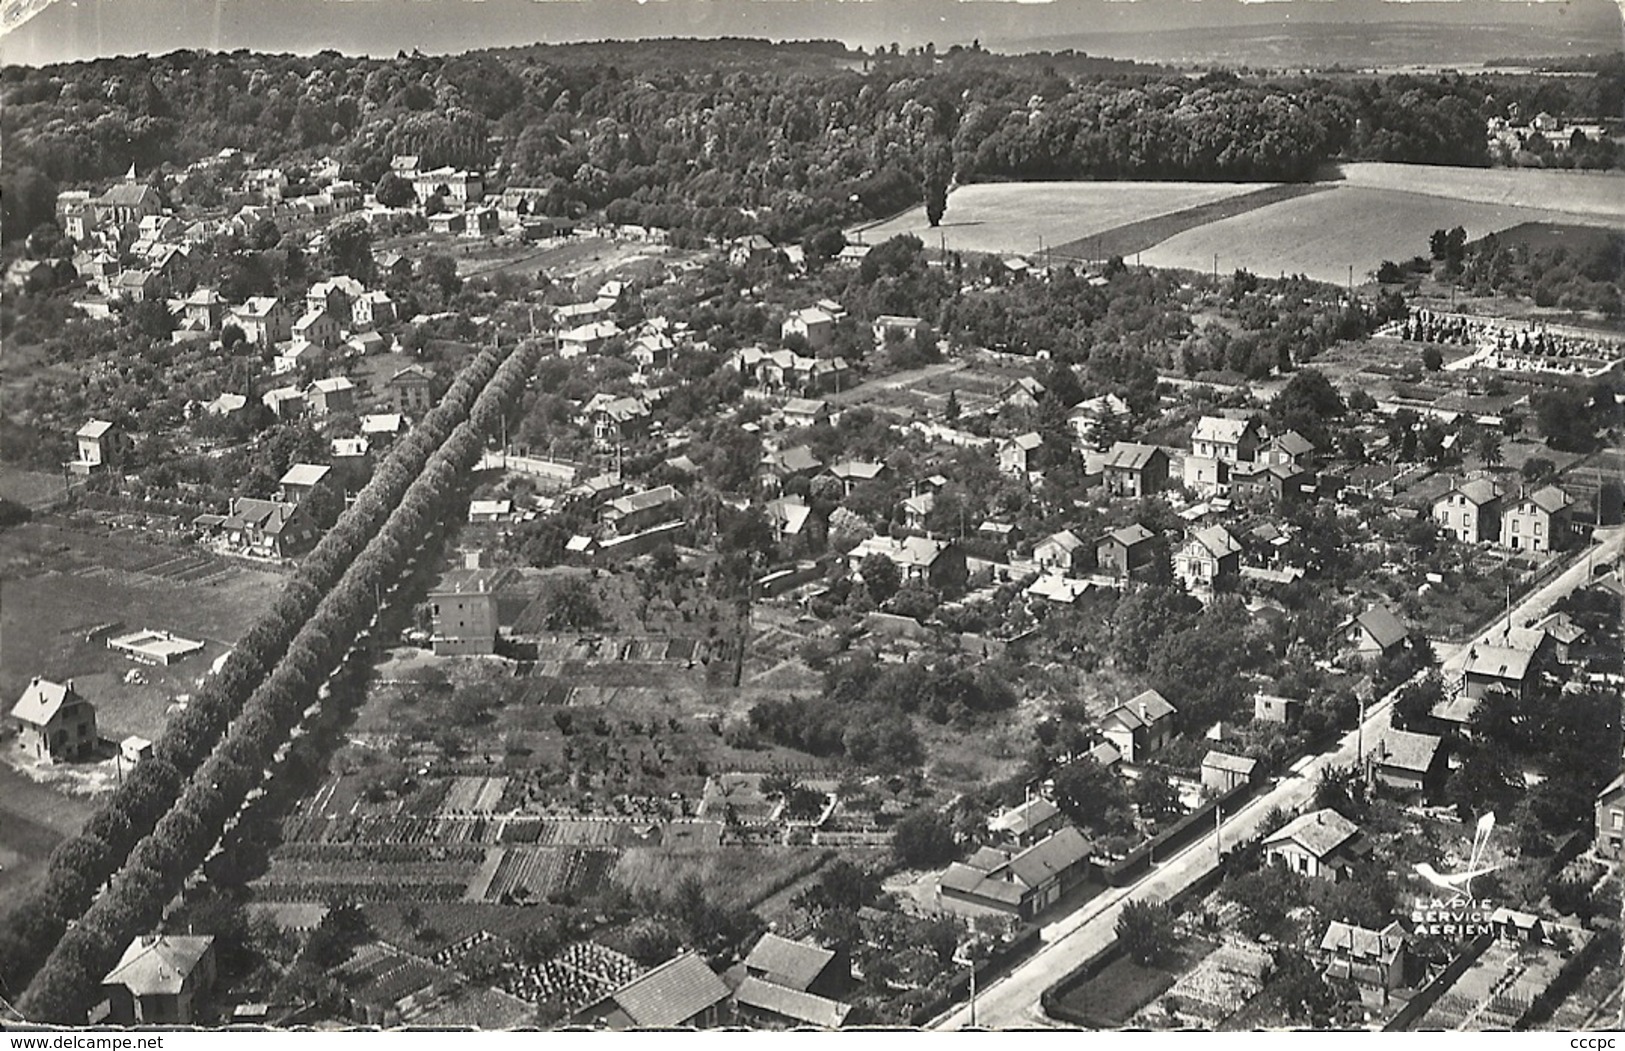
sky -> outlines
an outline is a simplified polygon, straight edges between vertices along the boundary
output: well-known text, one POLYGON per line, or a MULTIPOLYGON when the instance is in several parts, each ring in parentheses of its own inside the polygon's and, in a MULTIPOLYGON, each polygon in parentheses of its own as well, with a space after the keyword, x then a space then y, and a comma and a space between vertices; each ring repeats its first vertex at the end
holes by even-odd
POLYGON ((1333 24, 1369 33, 1360 39, 1343 34, 1332 50, 1369 51, 1369 65, 1391 64, 1410 41, 1399 24, 1420 22, 1434 29, 1441 62, 1468 63, 1502 55, 1588 53, 1621 48, 1623 0, 1401 0, 956 0, 0 0, 0 62, 27 65, 184 48, 309 53, 328 48, 345 53, 384 56, 415 48, 432 54, 532 43, 625 38, 746 36, 773 39, 838 39, 854 46, 937 44, 940 48, 976 40, 993 49, 1075 48, 1093 54, 1172 61, 1185 51, 1220 47, 1228 35, 1240 55, 1249 39, 1277 35, 1327 37, 1333 24))

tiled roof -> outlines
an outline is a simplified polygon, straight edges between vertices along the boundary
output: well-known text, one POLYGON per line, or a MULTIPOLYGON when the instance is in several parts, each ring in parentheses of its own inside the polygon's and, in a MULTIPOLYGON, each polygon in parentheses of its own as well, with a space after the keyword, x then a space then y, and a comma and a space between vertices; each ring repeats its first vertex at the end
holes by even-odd
POLYGON ((1120 441, 1114 444, 1103 463, 1102 467, 1133 471, 1143 470, 1151 461, 1153 457, 1159 450, 1157 446, 1120 441))
POLYGON ((1479 477, 1466 482, 1447 493, 1446 498, 1454 494, 1459 494, 1467 498, 1469 502, 1475 505, 1485 505, 1502 495, 1501 490, 1491 478, 1479 477))
POLYGON ((1125 547, 1131 547, 1154 538, 1155 534, 1138 522, 1107 533, 1103 539, 1113 541, 1125 547))
POLYGON ((1509 681, 1522 682, 1528 677, 1534 652, 1527 650, 1488 645, 1475 645, 1469 652, 1464 671, 1467 675, 1477 675, 1509 681))
POLYGON ((1051 820, 1061 812, 1053 802, 1041 796, 1036 796, 1031 799, 1002 813, 990 821, 989 828, 993 831, 1004 831, 1022 834, 1043 823, 1051 820))
POLYGON ((1251 428, 1251 421, 1209 416, 1203 416, 1192 434, 1192 441, 1206 441, 1227 444, 1237 443, 1251 428))
POLYGON ((331 471, 331 466, 305 463, 297 463, 290 467, 288 471, 279 479, 279 485, 312 486, 319 484, 331 471))
POLYGON ((852 1009, 851 1005, 748 976, 740 985, 735 994, 736 1002, 744 1006, 772 1013, 788 1020, 829 1029, 840 1028, 852 1009))
POLYGON ((1353 838, 1360 831, 1353 822, 1334 809, 1324 808, 1300 816, 1265 839, 1265 846, 1289 842, 1296 843, 1317 858, 1324 858, 1353 838))
POLYGON ((1409 636, 1409 631, 1393 612, 1384 606, 1378 605, 1368 609, 1356 619, 1356 623, 1369 634, 1378 645, 1385 650, 1405 640, 1409 636))
POLYGON ((748 972, 759 973, 775 984, 788 988, 806 991, 836 956, 832 950, 782 937, 770 932, 761 937, 746 957, 744 963, 748 972))
POLYGON ((1570 506, 1573 502, 1572 498, 1561 488, 1554 486, 1546 486, 1531 495, 1528 499, 1539 508, 1549 514, 1556 514, 1570 506))
POLYGON ((1391 728, 1382 731, 1378 739, 1372 747, 1372 755, 1382 766, 1417 773, 1426 773, 1434 764, 1442 740, 1437 736, 1413 733, 1391 728))
POLYGON ((1223 525, 1215 525, 1196 531, 1192 538, 1216 558, 1223 558, 1240 552, 1241 546, 1223 525))
POLYGON ((1210 750, 1205 756, 1201 764, 1204 769, 1209 767, 1250 777, 1255 771, 1257 764, 1257 759, 1238 756, 1215 750, 1210 750))
POLYGON ((1078 550, 1082 545, 1082 540, 1070 530, 1063 530, 1048 537, 1037 545, 1039 547, 1052 546, 1059 547, 1062 551, 1070 552, 1078 550))
POLYGON ((613 993, 609 998, 625 1012, 636 1027, 643 1028, 664 1028, 682 1025, 728 998, 728 988, 695 952, 689 952, 659 966, 613 993))
POLYGON ((1405 931, 1395 921, 1381 931, 1377 931, 1339 921, 1332 921, 1321 941, 1321 950, 1359 961, 1391 962, 1404 945, 1405 941, 1405 931))

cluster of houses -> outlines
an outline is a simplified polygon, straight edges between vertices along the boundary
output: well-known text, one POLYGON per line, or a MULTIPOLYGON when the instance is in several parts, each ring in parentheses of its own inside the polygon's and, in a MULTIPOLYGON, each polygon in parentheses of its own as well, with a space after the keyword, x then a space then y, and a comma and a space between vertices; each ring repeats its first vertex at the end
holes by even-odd
POLYGON ((202 514, 194 520, 194 527, 224 550, 243 556, 264 559, 288 559, 308 551, 331 524, 311 509, 310 496, 319 489, 330 489, 334 484, 332 466, 299 462, 291 466, 279 481, 277 492, 271 498, 237 497, 232 499, 226 514, 202 514))
POLYGON ((1575 502, 1561 487, 1548 485, 1529 493, 1508 493, 1493 477, 1481 476, 1454 485, 1431 505, 1431 516, 1440 529, 1465 544, 1492 543, 1507 551, 1543 554, 1565 550, 1578 536, 1569 513, 1575 502))

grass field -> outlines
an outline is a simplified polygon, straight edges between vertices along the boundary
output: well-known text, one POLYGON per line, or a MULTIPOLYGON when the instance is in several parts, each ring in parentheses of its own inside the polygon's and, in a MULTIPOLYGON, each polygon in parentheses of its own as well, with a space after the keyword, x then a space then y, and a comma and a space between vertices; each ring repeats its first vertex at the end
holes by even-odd
POLYGON ((876 245, 898 234, 914 234, 933 249, 944 243, 950 250, 998 253, 1035 253, 1041 238, 1045 246, 1057 247, 1130 224, 1264 189, 1270 184, 1156 182, 1152 181, 1105 181, 974 184, 953 191, 941 227, 930 228, 921 206, 863 231, 862 240, 876 245))
POLYGON ((1325 192, 1281 202, 1180 233, 1142 254, 1145 265, 1206 271, 1216 264, 1222 273, 1242 268, 1264 276, 1302 273, 1313 279, 1341 284, 1347 280, 1350 266, 1357 282, 1364 283, 1384 260, 1403 260, 1428 253, 1428 235, 1435 229, 1463 226, 1472 238, 1525 223, 1556 220, 1558 213, 1531 207, 1463 201, 1409 191, 1344 185, 1325 192))
POLYGON ((22 898, 22 892, 40 872, 51 851, 65 838, 75 833, 94 808, 89 798, 62 794, 49 786, 32 781, 4 762, 0 762, 0 918, 4 918, 22 898))

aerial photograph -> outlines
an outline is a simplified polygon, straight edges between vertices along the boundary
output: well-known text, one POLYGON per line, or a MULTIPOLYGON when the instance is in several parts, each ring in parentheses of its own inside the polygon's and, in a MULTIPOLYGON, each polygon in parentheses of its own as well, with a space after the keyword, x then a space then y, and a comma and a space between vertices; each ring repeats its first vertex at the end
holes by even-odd
POLYGON ((0 42, 0 1029, 543 1030, 1588 1032, 1625 1028, 1625 0, 775 0, 4 0, 0 42))

